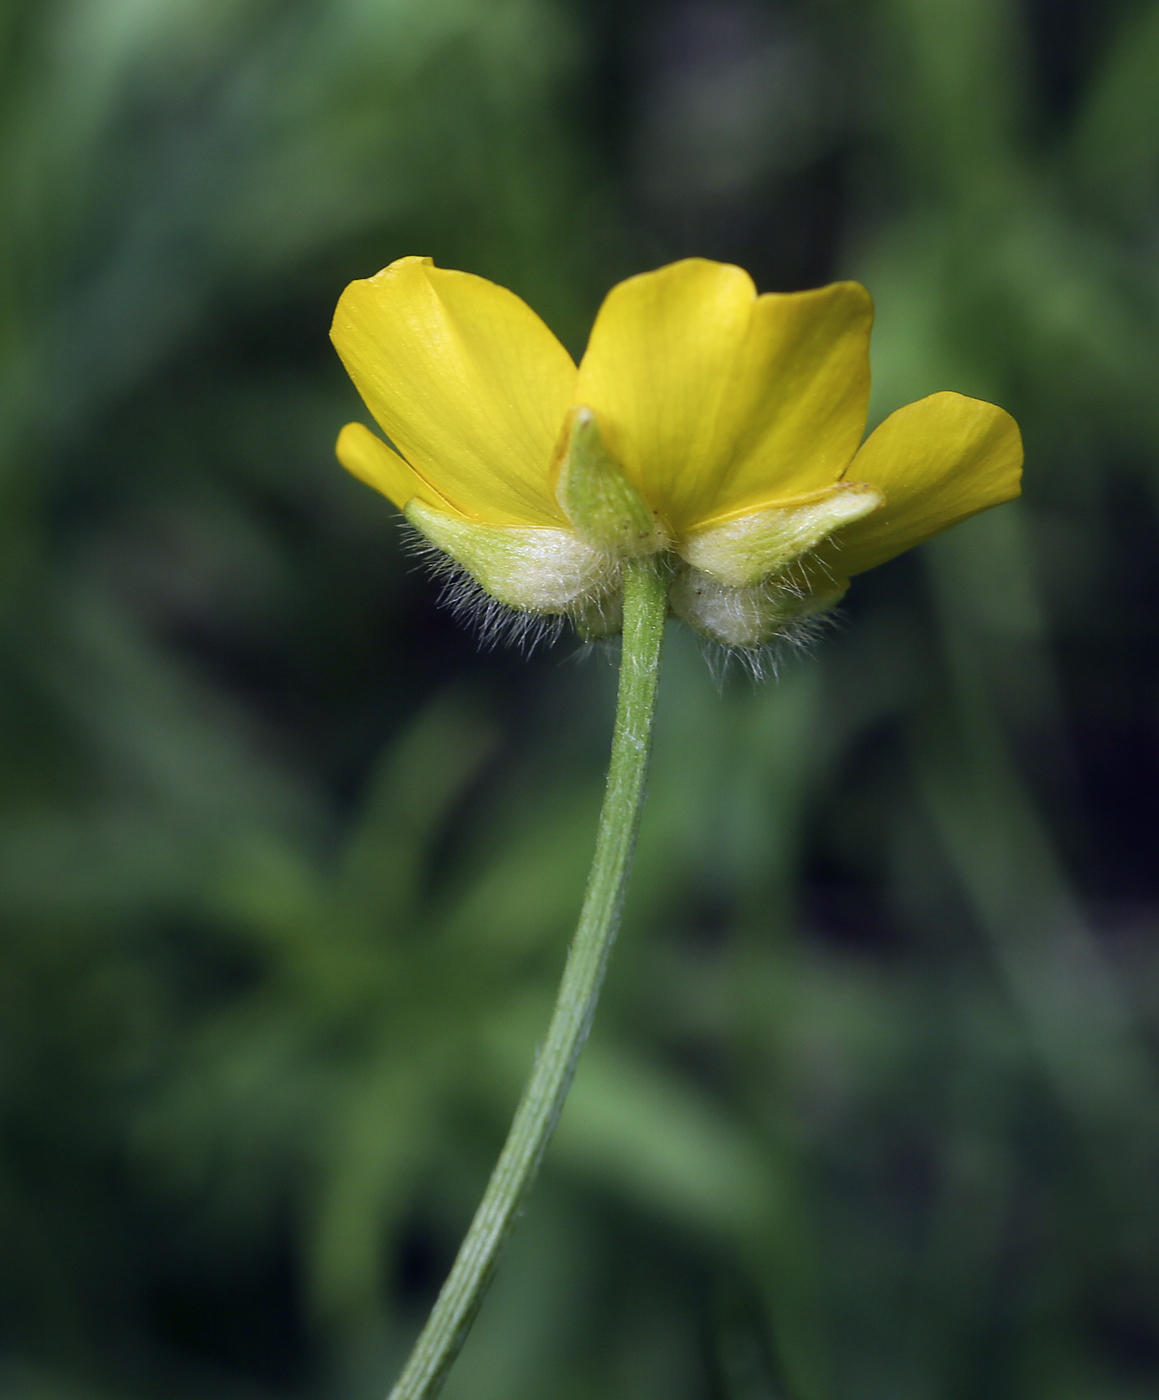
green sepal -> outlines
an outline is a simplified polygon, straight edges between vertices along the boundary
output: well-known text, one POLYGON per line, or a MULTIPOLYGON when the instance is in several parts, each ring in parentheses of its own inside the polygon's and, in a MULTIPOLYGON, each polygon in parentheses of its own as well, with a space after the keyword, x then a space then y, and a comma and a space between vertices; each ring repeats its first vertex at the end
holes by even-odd
POLYGON ((840 483, 792 502, 783 502, 692 532, 679 546, 680 555, 693 567, 731 588, 751 588, 772 575, 779 574, 836 530, 872 513, 884 503, 884 495, 869 483, 840 483))
POLYGON ((557 500, 581 537, 591 545, 621 559, 652 554, 665 547, 666 540, 656 515, 625 476, 621 467, 604 445, 596 417, 592 409, 582 406, 572 409, 565 425, 555 487, 557 500))
POLYGON ((436 547, 460 564, 493 599, 518 610, 546 614, 572 613, 613 590, 618 585, 618 563, 607 554, 591 546, 571 529, 543 527, 508 527, 487 525, 434 509, 413 498, 403 511, 408 522, 436 547))
POLYGON ((793 570, 751 586, 733 587, 700 570, 684 565, 677 570, 669 595, 671 612, 700 634, 725 646, 747 649, 757 648, 776 637, 793 631, 795 625, 830 608, 840 601, 848 587, 847 579, 825 580, 823 587, 793 570))

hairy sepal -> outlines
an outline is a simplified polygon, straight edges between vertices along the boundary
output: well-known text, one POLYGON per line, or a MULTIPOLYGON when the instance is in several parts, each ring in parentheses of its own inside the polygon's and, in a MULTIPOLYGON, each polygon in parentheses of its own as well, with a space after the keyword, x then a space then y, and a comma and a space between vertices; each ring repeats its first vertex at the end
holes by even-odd
POLYGON ((679 553, 693 570, 712 577, 719 585, 732 590, 749 590, 784 572, 789 566, 836 530, 872 513, 884 503, 884 495, 869 483, 840 483, 790 503, 783 502, 691 532, 680 544, 679 553))
POLYGON ((584 612, 618 586, 619 563, 605 552, 593 547, 572 530, 547 527, 510 527, 485 525, 442 512, 413 499, 405 508, 406 520, 434 545, 462 566, 488 595, 511 609, 541 614, 572 614, 584 612))
POLYGON ((596 548, 621 559, 652 554, 665 547, 666 541, 656 514, 627 479, 617 461, 605 448, 594 411, 581 405, 570 411, 564 429, 557 458, 555 493, 560 506, 581 537, 596 548))
POLYGON ((824 612, 840 601, 848 587, 848 580, 832 580, 823 591, 795 577, 792 570, 764 579, 754 585, 735 587, 721 582, 718 578, 686 564, 677 570, 669 593, 672 612, 701 635, 726 647, 751 650, 792 632, 799 624, 824 612))

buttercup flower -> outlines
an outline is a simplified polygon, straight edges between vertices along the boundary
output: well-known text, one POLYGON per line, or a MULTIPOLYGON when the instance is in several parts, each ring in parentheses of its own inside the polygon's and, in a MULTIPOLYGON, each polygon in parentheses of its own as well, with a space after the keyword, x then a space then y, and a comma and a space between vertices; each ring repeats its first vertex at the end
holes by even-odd
POLYGON ((869 391, 870 297, 857 282, 841 282, 810 292, 759 295, 743 269, 692 258, 621 282, 604 300, 579 367, 538 316, 514 294, 478 276, 437 268, 428 258, 408 257, 345 289, 331 331, 339 354, 390 445, 359 423, 345 426, 336 445, 342 465, 391 499, 422 534, 464 568, 490 596, 523 613, 568 615, 589 635, 616 629, 623 562, 660 551, 672 560, 669 608, 698 631, 729 646, 754 647, 841 599, 851 576, 885 561, 965 517, 1018 495, 1023 451, 1016 423, 998 407, 947 391, 898 409, 863 442, 869 391))

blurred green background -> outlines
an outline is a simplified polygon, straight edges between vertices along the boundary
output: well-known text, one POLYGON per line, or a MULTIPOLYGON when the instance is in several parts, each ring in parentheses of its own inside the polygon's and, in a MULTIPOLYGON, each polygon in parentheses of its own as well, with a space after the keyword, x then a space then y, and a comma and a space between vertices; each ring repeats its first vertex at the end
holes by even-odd
POLYGON ((448 1400, 1110 1400, 1159 1394, 1159 39, 1156 0, 4 0, 0 93, 0 1333, 0 1392, 27 1399, 381 1397, 430 1304, 494 1159, 552 994, 590 855, 616 676, 608 652, 480 653, 403 550, 393 510, 335 465, 335 432, 363 411, 326 341, 342 285, 413 251, 511 285, 579 352, 601 295, 620 277, 693 252, 745 264, 765 291, 859 276, 878 301, 873 416, 944 387, 999 401, 1021 420, 1027 445, 1026 496, 857 581, 834 630, 770 684, 713 680, 692 637, 672 629, 638 872, 597 1026, 538 1191, 449 1387, 448 1400))

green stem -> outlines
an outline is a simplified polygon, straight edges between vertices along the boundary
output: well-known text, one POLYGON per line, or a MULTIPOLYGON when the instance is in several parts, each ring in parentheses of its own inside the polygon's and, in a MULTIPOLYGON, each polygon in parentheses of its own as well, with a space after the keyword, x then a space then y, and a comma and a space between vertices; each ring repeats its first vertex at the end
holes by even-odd
POLYGON ((542 1156, 557 1123, 593 1017, 610 950, 618 928, 643 800, 667 603, 667 584, 655 559, 648 558, 625 565, 623 645, 615 731, 594 856, 579 920, 564 970, 552 1018, 498 1161, 447 1280, 388 1400, 434 1400, 463 1345, 496 1268, 500 1254, 536 1178, 542 1156))

